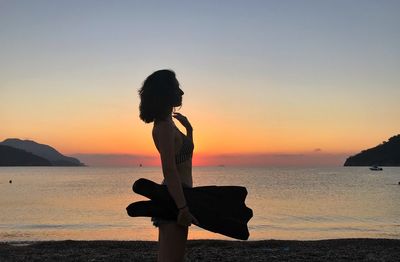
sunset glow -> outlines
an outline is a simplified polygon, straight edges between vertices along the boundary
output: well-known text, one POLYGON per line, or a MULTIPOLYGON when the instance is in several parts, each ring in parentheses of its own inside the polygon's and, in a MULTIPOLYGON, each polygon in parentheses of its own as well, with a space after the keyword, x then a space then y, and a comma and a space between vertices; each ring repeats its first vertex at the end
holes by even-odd
POLYGON ((322 2, 309 1, 295 2, 256 1, 252 4, 241 1, 234 1, 228 5, 212 1, 156 3, 123 2, 117 5, 88 0, 71 5, 67 2, 23 2, 7 1, 0 4, 0 57, 0 140, 11 138, 29 139, 52 146, 66 155, 90 155, 92 163, 100 164, 102 159, 111 165, 135 165, 142 162, 153 166, 159 163, 151 135, 152 124, 144 124, 138 117, 139 101, 137 91, 146 77, 155 70, 169 68, 175 71, 185 93, 180 112, 188 117, 194 127, 195 147, 194 165, 244 164, 251 165, 341 165, 345 157, 378 144, 400 131, 400 81, 398 74, 400 67, 398 2, 379 5, 371 1, 350 3, 346 1, 322 2), (103 155, 114 155, 106 161, 103 155))

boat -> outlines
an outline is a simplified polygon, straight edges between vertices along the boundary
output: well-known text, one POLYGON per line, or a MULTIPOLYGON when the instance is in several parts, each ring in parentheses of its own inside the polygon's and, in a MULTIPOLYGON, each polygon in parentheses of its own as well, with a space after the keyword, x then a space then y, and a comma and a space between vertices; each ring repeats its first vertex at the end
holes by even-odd
POLYGON ((375 171, 382 171, 383 169, 382 168, 375 165, 375 166, 370 167, 370 170, 375 171))

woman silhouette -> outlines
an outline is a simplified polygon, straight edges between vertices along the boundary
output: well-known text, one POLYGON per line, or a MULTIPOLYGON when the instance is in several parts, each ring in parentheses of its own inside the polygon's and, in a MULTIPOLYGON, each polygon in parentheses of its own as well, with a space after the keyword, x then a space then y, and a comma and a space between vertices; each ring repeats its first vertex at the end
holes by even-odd
POLYGON ((140 118, 146 123, 153 123, 152 135, 154 143, 160 155, 162 166, 163 177, 164 177, 162 184, 167 185, 168 191, 179 210, 177 220, 167 220, 155 217, 152 218, 153 223, 159 230, 159 246, 158 261, 183 261, 188 233, 188 228, 192 222, 197 222, 197 219, 191 214, 186 202, 182 187, 192 187, 192 156, 194 147, 193 140, 193 129, 190 123, 186 117, 179 113, 174 112, 174 108, 182 106, 182 97, 184 93, 180 88, 174 72, 170 70, 159 70, 147 77, 139 91, 140 99, 140 118), (186 130, 186 135, 181 132, 174 124, 173 118, 179 121, 186 130))

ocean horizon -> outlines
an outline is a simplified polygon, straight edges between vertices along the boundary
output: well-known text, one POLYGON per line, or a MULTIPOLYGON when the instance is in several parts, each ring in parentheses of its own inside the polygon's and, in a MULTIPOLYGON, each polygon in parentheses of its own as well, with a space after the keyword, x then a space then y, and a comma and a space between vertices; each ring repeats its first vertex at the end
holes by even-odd
MULTIPOLYGON (((400 197, 400 167, 384 167, 383 171, 375 172, 366 167, 228 167, 193 167, 194 186, 215 185, 238 185, 247 187, 248 195, 245 204, 253 210, 254 216, 249 222, 250 240, 282 239, 315 240, 333 238, 387 238, 400 239, 400 206, 397 201, 400 197)), ((146 199, 132 192, 131 186, 135 180, 142 177, 160 183, 162 179, 161 167, 0 167, 0 241, 31 241, 72 239, 79 240, 157 240, 158 233, 149 218, 131 218, 127 214, 125 209, 130 203, 146 199)), ((195 226, 190 226, 189 239, 216 239, 231 240, 230 238, 204 230, 195 226)))

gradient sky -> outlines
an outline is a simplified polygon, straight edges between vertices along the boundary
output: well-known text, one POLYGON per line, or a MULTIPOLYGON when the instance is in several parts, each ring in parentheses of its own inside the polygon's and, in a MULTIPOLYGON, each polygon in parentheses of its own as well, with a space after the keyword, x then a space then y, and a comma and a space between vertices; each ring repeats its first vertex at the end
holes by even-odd
POLYGON ((203 158, 202 163, 214 155, 263 155, 259 160, 272 165, 270 156, 325 155, 330 158, 354 153, 377 144, 400 132, 400 1, 227 1, 0 1, 0 140, 11 137, 30 139, 53 146, 65 154, 100 154, 157 155, 149 132, 152 128, 139 120, 137 92, 146 76, 158 69, 169 68, 175 71, 185 93, 181 113, 187 115, 195 130, 196 153, 203 158))

